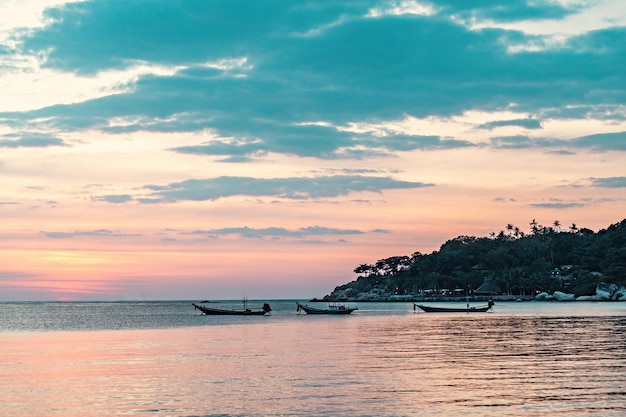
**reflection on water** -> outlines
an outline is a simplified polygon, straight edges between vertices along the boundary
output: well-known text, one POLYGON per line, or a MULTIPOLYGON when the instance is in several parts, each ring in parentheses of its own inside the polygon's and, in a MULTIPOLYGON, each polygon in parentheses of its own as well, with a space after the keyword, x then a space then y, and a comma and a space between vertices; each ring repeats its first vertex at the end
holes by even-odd
MULTIPOLYGON (((388 329, 364 340, 371 348, 365 350, 369 364, 383 358, 386 369, 391 370, 395 381, 400 377, 409 392, 418 392, 419 404, 431 412, 446 414, 452 412, 481 415, 565 414, 576 415, 587 412, 620 415, 626 410, 626 340, 624 336, 626 320, 622 318, 505 317, 492 315, 476 318, 464 315, 455 317, 441 317, 421 316, 415 325, 388 329), (379 352, 373 354, 375 345, 379 347, 379 352)), ((395 391, 385 391, 392 396, 395 391)))
POLYGON ((493 314, 415 314, 405 306, 360 306, 356 315, 337 317, 295 316, 295 304, 273 305, 273 316, 231 320, 194 315, 187 303, 171 310, 174 316, 186 314, 198 325, 184 327, 108 330, 0 332, 0 415, 31 416, 59 415, 64 416, 146 415, 161 416, 329 416, 422 416, 441 415, 486 416, 587 415, 620 416, 626 414, 626 314, 590 314, 572 306, 569 316, 561 306, 555 315, 548 304, 527 313, 526 306, 502 308, 493 314))

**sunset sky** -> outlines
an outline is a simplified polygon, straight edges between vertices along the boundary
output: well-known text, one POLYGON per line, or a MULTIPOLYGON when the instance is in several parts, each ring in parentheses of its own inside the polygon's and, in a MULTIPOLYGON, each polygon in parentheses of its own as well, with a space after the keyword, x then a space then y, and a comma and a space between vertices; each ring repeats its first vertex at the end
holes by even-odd
POLYGON ((622 0, 570 1, 495 0, 379 1, 210 0, 204 1, 120 1, 0 0, 0 300, 104 300, 252 298, 256 299, 321 297, 355 278, 354 267, 390 256, 432 252, 457 235, 488 236, 511 223, 528 233, 531 220, 550 227, 556 219, 565 231, 573 224, 596 231, 626 218, 626 9, 622 0))

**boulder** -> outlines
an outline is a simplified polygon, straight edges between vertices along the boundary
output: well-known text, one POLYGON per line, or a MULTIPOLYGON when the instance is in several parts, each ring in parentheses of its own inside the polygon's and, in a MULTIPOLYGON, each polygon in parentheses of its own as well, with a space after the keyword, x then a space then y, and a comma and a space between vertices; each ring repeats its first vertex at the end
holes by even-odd
POLYGON ((607 301, 612 299, 613 295, 617 290, 617 286, 614 284, 601 282, 597 285, 596 290, 596 295, 598 300, 602 300, 607 301))
POLYGON ((626 301, 626 287, 622 286, 620 286, 616 291, 613 296, 613 300, 620 301, 626 301))
POLYGON ((580 296, 575 299, 578 301, 626 301, 626 288, 623 286, 618 286, 614 284, 601 282, 597 285, 596 290, 596 294, 589 296, 580 296))
POLYGON ((559 291, 555 291, 552 295, 553 298, 558 301, 575 301, 576 299, 574 294, 570 294, 559 291))
POLYGON ((542 292, 538 294, 537 294, 534 299, 536 301, 550 301, 554 300, 553 296, 552 296, 546 292, 542 292))

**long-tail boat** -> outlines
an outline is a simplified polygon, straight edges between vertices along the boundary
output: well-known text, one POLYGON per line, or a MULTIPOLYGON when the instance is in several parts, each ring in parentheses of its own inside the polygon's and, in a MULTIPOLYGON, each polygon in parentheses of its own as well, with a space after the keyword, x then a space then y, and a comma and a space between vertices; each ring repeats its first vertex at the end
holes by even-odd
POLYGON ((414 311, 417 308, 429 313, 444 312, 465 312, 469 313, 478 312, 486 312, 492 309, 495 303, 491 300, 489 300, 487 305, 473 307, 468 304, 467 307, 451 307, 429 306, 414 303, 414 311))
POLYGON ((243 300, 243 308, 238 310, 236 309, 222 309, 214 308, 203 306, 193 303, 194 308, 201 311, 205 315, 265 315, 271 312, 271 308, 268 303, 264 303, 261 309, 253 310, 248 307, 246 297, 243 300))
POLYGON ((347 307, 343 304, 339 303, 329 303, 328 308, 318 308, 297 303, 297 312, 303 311, 307 314, 350 314, 354 311, 359 309, 356 306, 352 307, 347 307))

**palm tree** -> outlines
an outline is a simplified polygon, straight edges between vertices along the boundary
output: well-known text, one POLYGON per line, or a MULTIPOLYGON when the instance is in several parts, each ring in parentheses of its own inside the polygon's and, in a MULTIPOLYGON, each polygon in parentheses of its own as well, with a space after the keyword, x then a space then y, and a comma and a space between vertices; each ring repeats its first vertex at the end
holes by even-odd
POLYGON ((560 230, 560 224, 559 220, 554 220, 553 225, 553 230, 557 232, 561 231, 560 230))
POLYGON ((537 221, 534 218, 530 223, 532 233, 535 234, 538 232, 539 228, 537 221))

